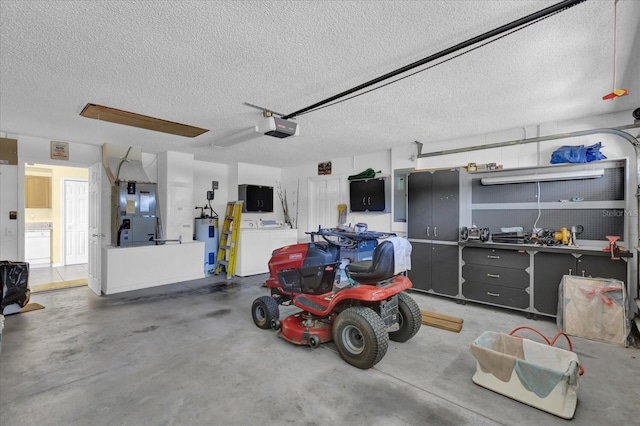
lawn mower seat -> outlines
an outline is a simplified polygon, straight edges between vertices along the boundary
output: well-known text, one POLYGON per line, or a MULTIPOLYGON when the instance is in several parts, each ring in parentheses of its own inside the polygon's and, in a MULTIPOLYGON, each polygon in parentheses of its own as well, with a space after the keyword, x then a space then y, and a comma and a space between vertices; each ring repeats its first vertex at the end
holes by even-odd
POLYGON ((394 245, 389 241, 384 241, 376 246, 373 253, 371 261, 359 261, 348 264, 346 268, 347 275, 354 280, 362 283, 373 282, 378 282, 386 280, 394 276, 394 245))

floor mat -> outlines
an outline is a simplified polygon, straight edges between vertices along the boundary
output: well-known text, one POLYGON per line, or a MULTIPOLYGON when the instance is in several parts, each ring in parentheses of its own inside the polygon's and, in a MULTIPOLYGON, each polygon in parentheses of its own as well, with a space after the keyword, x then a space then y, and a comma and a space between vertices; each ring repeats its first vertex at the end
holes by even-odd
POLYGON ((44 306, 38 303, 33 302, 28 304, 22 308, 19 312, 17 312, 10 314, 5 314, 5 316, 12 315, 20 313, 26 313, 32 311, 43 309, 45 308, 44 306))

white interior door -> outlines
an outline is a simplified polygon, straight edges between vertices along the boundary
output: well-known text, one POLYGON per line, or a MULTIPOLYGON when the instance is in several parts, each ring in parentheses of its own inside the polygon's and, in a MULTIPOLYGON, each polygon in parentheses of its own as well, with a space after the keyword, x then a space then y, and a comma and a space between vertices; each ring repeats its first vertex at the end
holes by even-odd
POLYGON ((64 261, 65 265, 82 264, 88 263, 88 182, 85 180, 65 180, 64 183, 64 248, 65 252, 64 261))
POLYGON ((88 239, 89 243, 88 252, 88 287, 98 295, 101 295, 101 241, 102 237, 101 228, 100 202, 101 172, 102 165, 99 161, 89 168, 88 199, 88 239))
POLYGON ((323 227, 336 227, 338 224, 338 212, 337 207, 340 202, 340 180, 336 178, 334 179, 309 181, 309 198, 310 202, 309 211, 309 222, 308 226, 311 231, 317 230, 318 226, 323 227))

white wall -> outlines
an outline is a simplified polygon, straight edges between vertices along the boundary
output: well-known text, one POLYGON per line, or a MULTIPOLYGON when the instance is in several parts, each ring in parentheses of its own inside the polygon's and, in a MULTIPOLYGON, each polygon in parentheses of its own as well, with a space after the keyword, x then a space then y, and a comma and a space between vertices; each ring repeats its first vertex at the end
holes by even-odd
POLYGON ((22 234, 18 234, 18 219, 10 219, 10 211, 18 211, 18 197, 17 195, 18 165, 10 165, 0 164, 0 260, 17 260, 21 259, 18 253, 18 240, 22 238, 22 234))
MULTIPOLYGON (((295 217, 297 208, 298 220, 297 228, 299 241, 305 241, 309 239, 305 232, 316 230, 319 224, 309 223, 311 199, 307 189, 309 180, 319 181, 340 178, 340 191, 338 204, 349 204, 349 187, 348 176, 359 173, 369 168, 380 171, 382 175, 393 177, 393 171, 391 150, 381 150, 358 156, 333 158, 320 161, 318 162, 331 161, 332 165, 331 175, 318 176, 318 163, 314 163, 283 169, 282 174, 282 184, 288 195, 289 199, 297 201, 290 203, 290 214, 295 217)), ((368 224, 369 229, 380 231, 391 231, 392 214, 388 213, 352 213, 347 210, 347 224, 354 224, 360 222, 364 222, 368 224)), ((335 208, 337 219, 337 204, 335 208)))
MULTIPOLYGON (((602 140, 604 147, 601 151, 609 158, 630 157, 632 171, 637 169, 635 152, 628 142, 612 135, 596 135, 585 137, 552 141, 418 159, 413 158, 417 153, 417 145, 413 142, 394 148, 357 156, 322 159, 317 161, 332 161, 332 177, 341 179, 340 202, 348 204, 348 176, 362 171, 370 167, 392 177, 394 169, 457 167, 471 163, 495 162, 509 168, 548 164, 551 152, 561 145, 592 144, 602 140)), ((317 175, 317 162, 280 169, 243 163, 225 165, 192 160, 183 166, 193 172, 190 202, 184 208, 191 218, 199 216, 194 206, 204 204, 212 179, 220 182, 212 204, 219 215, 223 215, 226 202, 237 200, 237 185, 244 183, 274 186, 274 214, 245 213, 244 219, 269 219, 284 220, 277 192, 278 181, 287 193, 292 218, 298 217, 298 236, 301 241, 308 239, 304 232, 315 229, 318 225, 308 223, 309 205, 307 190, 309 179, 323 180, 328 178, 317 175)), ((0 254, 6 257, 23 256, 22 238, 6 238, 6 227, 16 227, 15 221, 8 222, 8 210, 18 210, 17 234, 24 231, 24 181, 18 177, 24 175, 24 162, 86 167, 101 160, 101 147, 70 142, 70 161, 50 160, 50 140, 41 138, 5 134, 4 136, 18 139, 19 166, 16 173, 2 165, 0 181, 0 236, 0 254)), ((603 127, 612 127, 632 123, 631 110, 618 113, 561 122, 543 123, 484 135, 426 143, 423 148, 423 153, 462 147, 603 127)), ((347 223, 366 222, 372 230, 404 232, 405 224, 392 222, 393 214, 358 214, 348 213, 347 223)), ((143 165, 151 181, 159 182, 164 172, 158 170, 157 155, 143 153, 143 165)), ((103 179, 103 230, 107 235, 106 244, 110 243, 109 183, 103 179)), ((630 187, 637 187, 636 175, 632 173, 630 187)), ((632 129, 630 133, 637 137, 639 129, 632 129)))
MULTIPOLYGON (((206 197, 207 191, 212 191, 212 181, 218 181, 218 190, 214 190, 214 200, 211 201, 211 206, 221 219, 224 215, 227 201, 234 201, 237 196, 237 190, 233 193, 231 193, 228 186, 229 166, 224 164, 205 162, 196 160, 192 163, 194 180, 193 187, 193 195, 194 203, 193 218, 200 217, 200 210, 194 207, 202 207, 209 204, 206 197)), ((206 213, 211 214, 208 210, 206 213)))
POLYGON ((165 240, 182 238, 183 242, 193 241, 194 226, 193 217, 194 204, 193 193, 194 180, 193 167, 194 159, 192 154, 173 152, 165 152, 158 155, 158 195, 165 240))

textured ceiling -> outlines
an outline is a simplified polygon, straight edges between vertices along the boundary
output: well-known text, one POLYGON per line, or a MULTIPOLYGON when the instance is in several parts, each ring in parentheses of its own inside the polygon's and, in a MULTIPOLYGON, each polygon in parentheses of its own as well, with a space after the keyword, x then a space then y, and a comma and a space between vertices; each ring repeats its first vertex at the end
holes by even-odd
POLYGON ((110 143, 139 146, 146 152, 179 151, 193 153, 197 159, 224 163, 238 161, 282 167, 381 150, 421 140, 427 152, 429 142, 640 107, 640 0, 619 0, 617 18, 617 87, 629 89, 631 95, 611 101, 601 101, 613 88, 614 1, 588 1, 460 57, 360 97, 297 118, 302 134, 297 138, 281 140, 265 136, 227 148, 211 148, 214 138, 255 125, 262 112, 242 104, 248 102, 287 114, 553 4, 558 1, 256 1, 0 1, 0 131, 66 141, 94 144, 110 143), (210 129, 198 138, 186 138, 79 117, 79 112, 89 102, 210 129))

